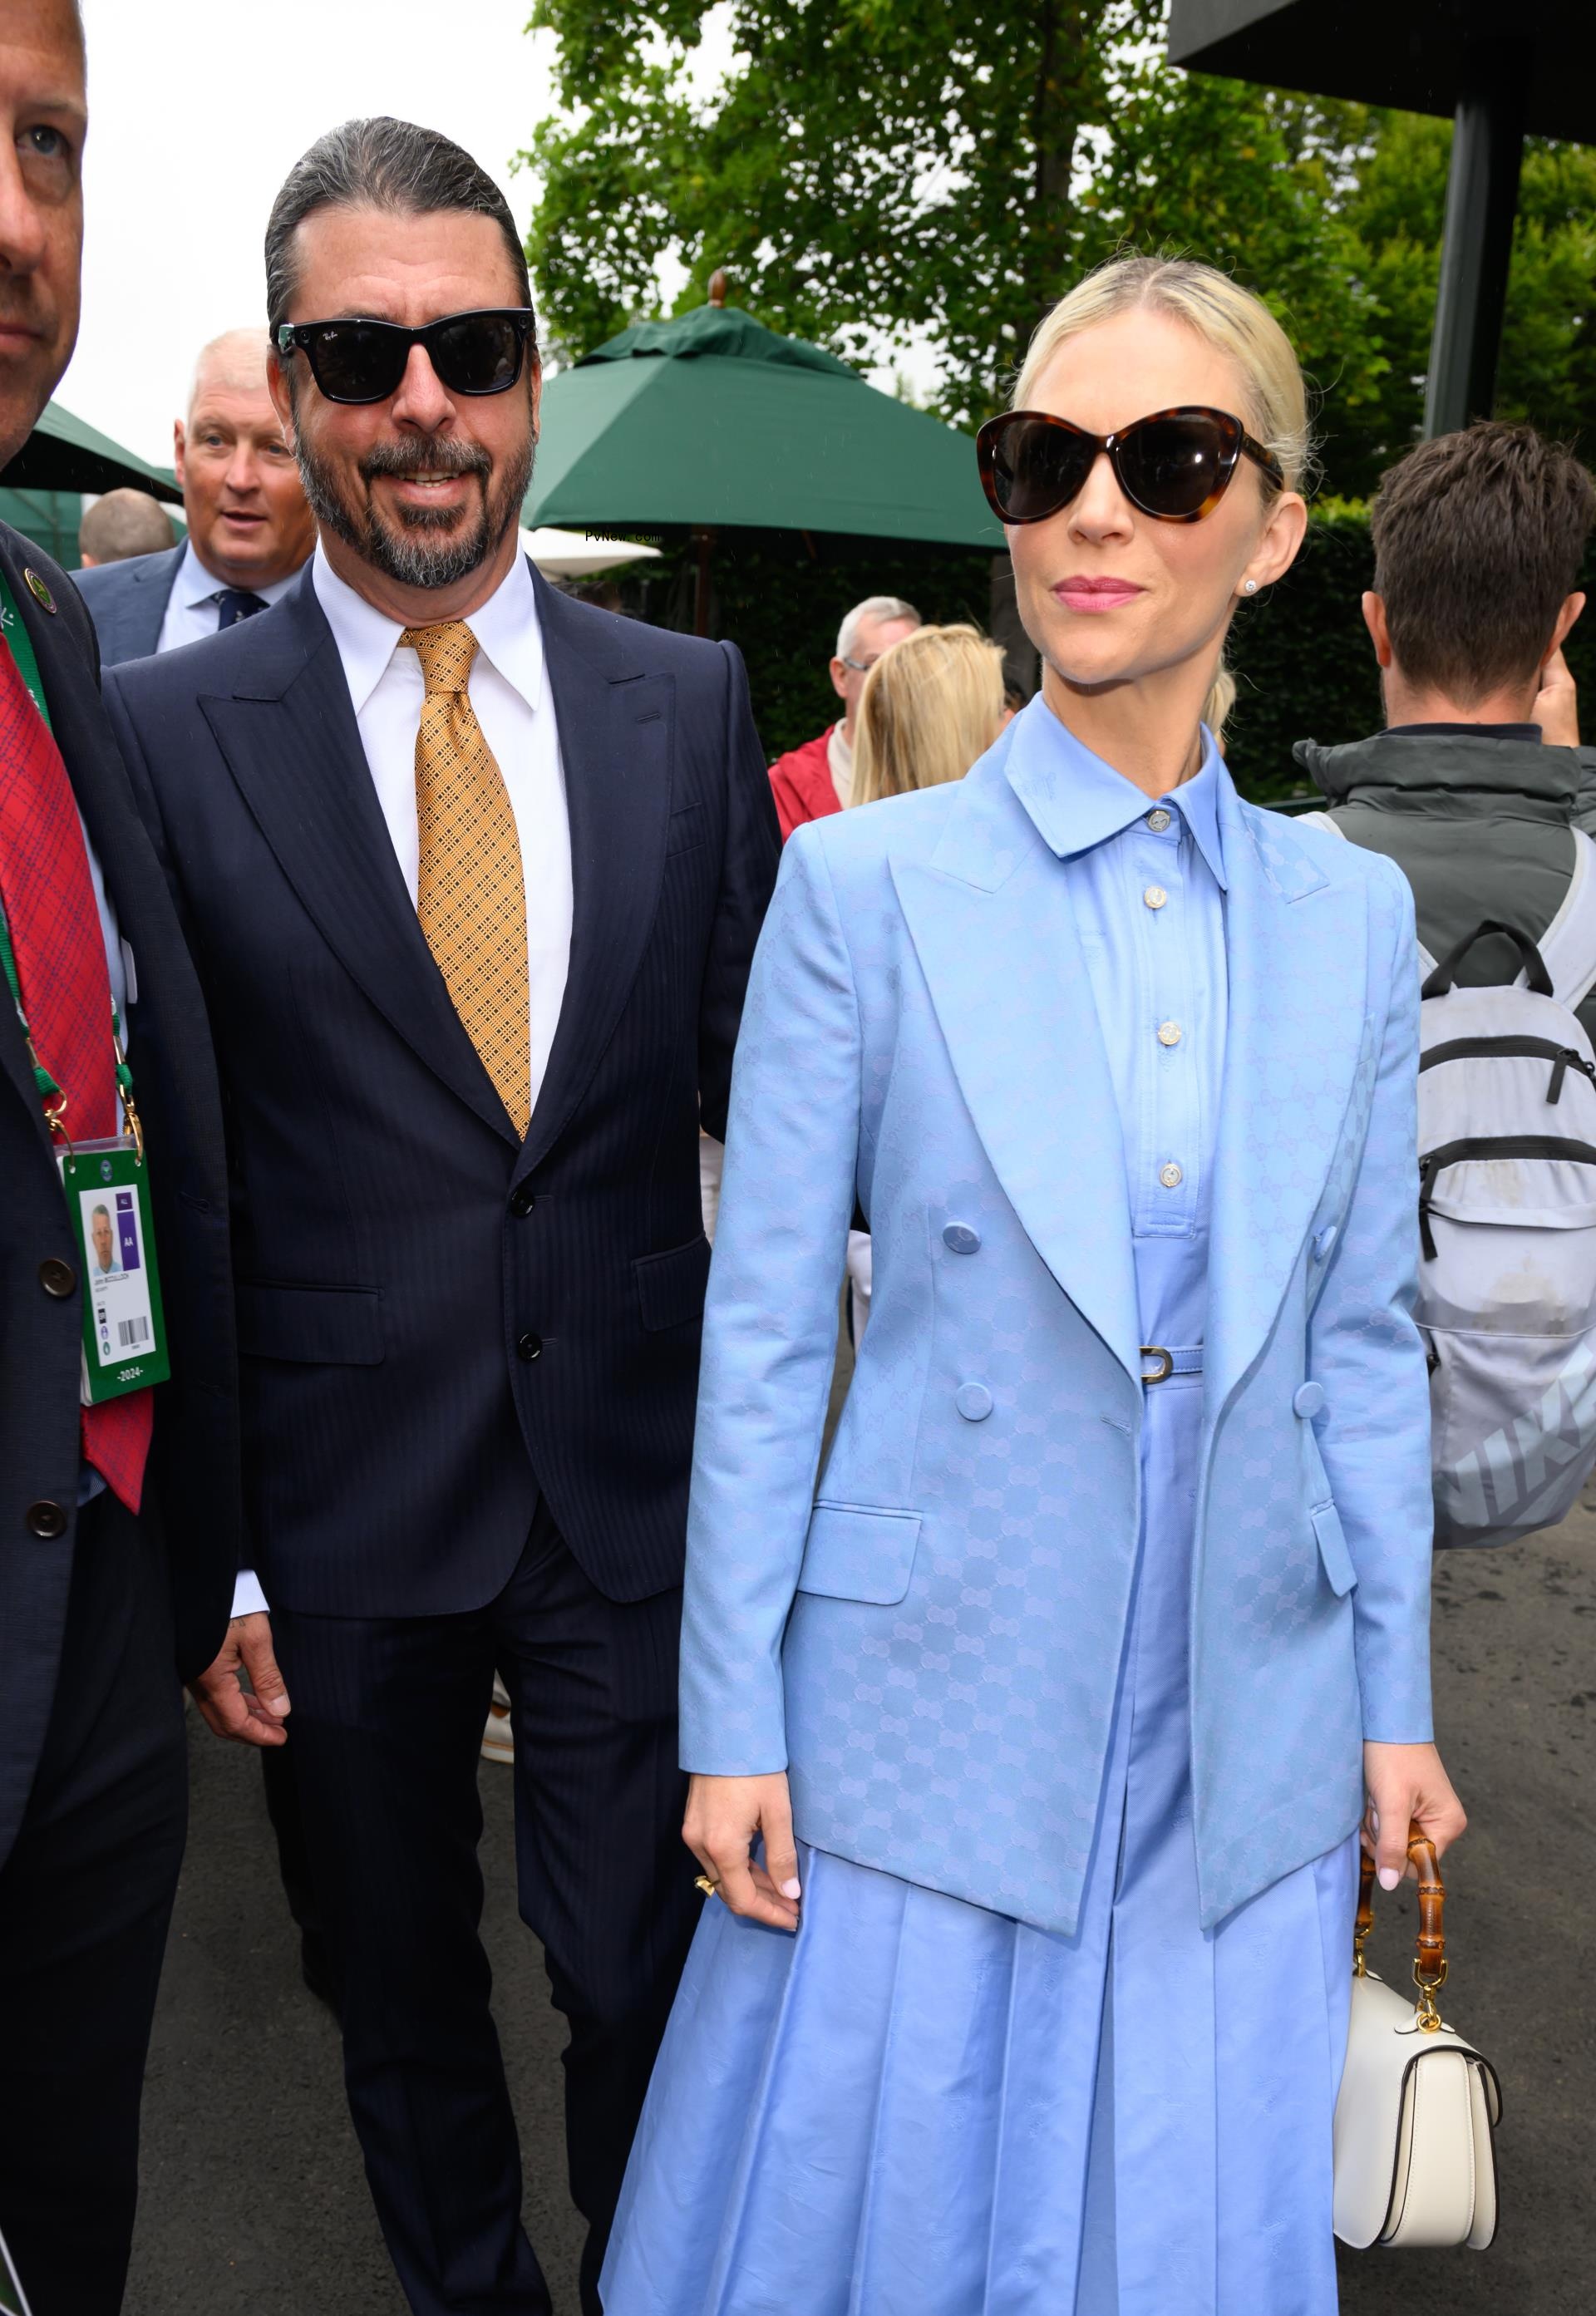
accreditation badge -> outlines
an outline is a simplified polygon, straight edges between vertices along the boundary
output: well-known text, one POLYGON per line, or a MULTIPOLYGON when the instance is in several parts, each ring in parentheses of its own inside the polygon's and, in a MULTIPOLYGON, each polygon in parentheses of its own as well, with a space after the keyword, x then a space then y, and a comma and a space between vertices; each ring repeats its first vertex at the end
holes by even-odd
POLYGON ((168 1379, 170 1369, 148 1193, 148 1163, 131 1137, 76 1143, 58 1154, 84 1287, 81 1403, 94 1405, 168 1379))

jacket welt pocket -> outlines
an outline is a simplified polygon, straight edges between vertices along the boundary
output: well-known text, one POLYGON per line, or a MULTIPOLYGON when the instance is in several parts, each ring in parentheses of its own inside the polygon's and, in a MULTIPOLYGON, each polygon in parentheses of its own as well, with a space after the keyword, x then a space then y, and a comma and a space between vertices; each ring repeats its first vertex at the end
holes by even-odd
POLYGON ((634 1259, 633 1267, 643 1327, 648 1332, 660 1332, 702 1318, 711 1252, 707 1238, 701 1234, 680 1248, 634 1259))
POLYGON ((698 846, 705 841, 708 831, 705 806, 700 803, 694 802, 679 808, 669 816, 665 851, 667 858, 698 846))
POLYGON ((1333 1501, 1326 1501, 1312 1509, 1310 1515, 1326 1577, 1337 1597, 1344 1597, 1357 1583, 1357 1576, 1337 1509, 1333 1501))
POLYGON ((798 1588, 801 1591, 887 1606, 903 1600, 909 1588, 922 1521, 920 1513, 817 1502, 813 1510, 798 1588))
POLYGON ((240 1281, 236 1288, 239 1350, 245 1357, 314 1364, 374 1366, 383 1362, 385 1349, 380 1289, 367 1287, 338 1287, 240 1281))

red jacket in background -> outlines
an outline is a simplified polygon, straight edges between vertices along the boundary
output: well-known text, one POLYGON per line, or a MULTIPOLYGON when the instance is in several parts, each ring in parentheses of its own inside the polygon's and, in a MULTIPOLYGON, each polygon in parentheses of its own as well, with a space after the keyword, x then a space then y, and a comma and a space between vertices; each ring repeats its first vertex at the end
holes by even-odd
POLYGON ((828 745, 833 726, 810 742, 780 756, 771 768, 770 776, 783 844, 797 827, 841 809, 829 766, 828 745))

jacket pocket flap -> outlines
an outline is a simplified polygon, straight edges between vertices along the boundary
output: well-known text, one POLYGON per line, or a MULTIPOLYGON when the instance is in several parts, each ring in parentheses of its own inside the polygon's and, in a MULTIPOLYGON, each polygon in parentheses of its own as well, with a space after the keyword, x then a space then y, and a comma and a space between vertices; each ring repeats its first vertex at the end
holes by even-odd
POLYGON ((635 1259, 633 1263, 643 1326, 647 1332, 657 1332, 702 1318, 711 1252, 707 1237, 701 1235, 682 1247, 635 1259))
POLYGON ((822 1503, 814 1507, 798 1588, 801 1591, 881 1605, 901 1602, 908 1590, 922 1520, 920 1513, 822 1503))
POLYGON ((306 1363, 373 1366, 382 1363, 385 1354, 380 1291, 373 1288, 263 1284, 240 1281, 236 1291, 239 1348, 243 1356, 306 1363))
POLYGON ((1357 1583, 1357 1575, 1345 1538, 1342 1524, 1333 1502, 1325 1502, 1313 1509, 1310 1514, 1324 1570, 1333 1590, 1338 1596, 1344 1597, 1357 1583))

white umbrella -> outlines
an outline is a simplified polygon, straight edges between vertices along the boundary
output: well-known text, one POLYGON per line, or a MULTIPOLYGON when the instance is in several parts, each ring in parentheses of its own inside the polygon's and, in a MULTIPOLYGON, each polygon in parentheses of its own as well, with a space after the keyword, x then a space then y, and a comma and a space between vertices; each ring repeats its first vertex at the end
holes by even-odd
POLYGON ((541 526, 535 530, 522 529, 520 535, 523 549, 547 577, 584 578, 638 559, 659 557, 660 548, 595 538, 581 532, 541 526))

